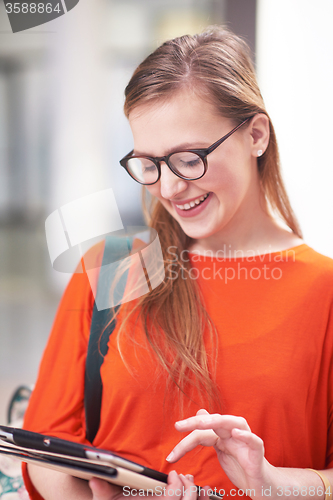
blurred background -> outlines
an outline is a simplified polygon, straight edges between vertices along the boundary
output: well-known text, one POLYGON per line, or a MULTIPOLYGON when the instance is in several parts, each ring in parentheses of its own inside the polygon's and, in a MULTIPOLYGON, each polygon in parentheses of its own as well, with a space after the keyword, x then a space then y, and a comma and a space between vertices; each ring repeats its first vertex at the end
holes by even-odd
POLYGON ((275 126, 279 142, 284 176, 293 207, 300 221, 306 242, 322 253, 333 257, 333 199, 332 195, 333 163, 331 151, 333 104, 331 99, 333 75, 333 0, 226 0, 81 0, 76 7, 63 16, 44 25, 13 34, 5 11, 4 2, 0 1, 0 423, 6 423, 5 411, 10 395, 18 384, 33 384, 61 294, 70 276, 52 270, 46 244, 44 225, 46 217, 65 203, 106 188, 113 188, 124 225, 141 224, 140 186, 132 182, 117 161, 133 147, 130 130, 122 111, 124 89, 136 65, 164 40, 187 33, 193 34, 212 24, 223 24, 245 38, 251 46, 264 99, 275 126))

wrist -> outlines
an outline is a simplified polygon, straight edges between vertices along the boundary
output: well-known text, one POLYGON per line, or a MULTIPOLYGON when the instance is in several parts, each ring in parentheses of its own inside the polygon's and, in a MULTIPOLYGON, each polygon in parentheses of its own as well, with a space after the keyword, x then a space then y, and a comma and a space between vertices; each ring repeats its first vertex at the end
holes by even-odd
POLYGON ((325 475, 326 486, 321 475, 323 474, 311 469, 281 468, 272 467, 273 470, 268 478, 268 486, 262 488, 260 498, 267 500, 332 500, 332 488, 327 477, 325 475))
POLYGON ((329 480, 327 476, 324 472, 312 469, 309 469, 311 468, 305 470, 310 471, 314 473, 319 476, 323 484, 324 494, 324 500, 332 500, 332 487, 329 480))

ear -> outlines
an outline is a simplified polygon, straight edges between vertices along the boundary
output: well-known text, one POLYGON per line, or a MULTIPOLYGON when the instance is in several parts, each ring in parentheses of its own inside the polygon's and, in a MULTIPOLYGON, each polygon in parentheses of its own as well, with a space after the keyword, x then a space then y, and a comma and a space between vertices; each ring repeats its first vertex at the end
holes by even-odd
POLYGON ((251 154, 255 157, 259 157, 263 155, 266 150, 268 146, 270 135, 269 119, 266 115, 262 113, 258 113, 252 118, 250 125, 250 133, 252 142, 251 147, 251 154))

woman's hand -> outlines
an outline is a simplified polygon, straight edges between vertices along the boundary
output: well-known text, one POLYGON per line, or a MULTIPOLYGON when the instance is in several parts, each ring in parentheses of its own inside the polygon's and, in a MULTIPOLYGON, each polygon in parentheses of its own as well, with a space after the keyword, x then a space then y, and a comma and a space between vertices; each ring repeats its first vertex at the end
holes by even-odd
POLYGON ((214 447, 221 466, 232 483, 240 489, 245 490, 255 490, 255 497, 261 496, 262 487, 266 488, 272 484, 272 473, 274 476, 274 468, 264 459, 264 447, 263 442, 259 437, 252 433, 249 426, 244 418, 227 415, 211 414, 204 410, 199 410, 195 416, 175 423, 176 429, 182 432, 193 431, 176 446, 167 458, 168 462, 175 462, 198 445, 214 447))
MULTIPOLYGON (((168 474, 168 483, 166 486, 164 495, 158 495, 158 499, 173 500, 197 500, 197 495, 196 488, 193 481, 193 477, 191 476, 178 475, 174 470, 168 474)), ((89 485, 93 495, 92 500, 122 500, 126 498, 131 498, 131 495, 124 493, 122 488, 111 484, 103 480, 94 478, 89 481, 89 485)), ((208 490, 208 487, 204 488, 208 490)))

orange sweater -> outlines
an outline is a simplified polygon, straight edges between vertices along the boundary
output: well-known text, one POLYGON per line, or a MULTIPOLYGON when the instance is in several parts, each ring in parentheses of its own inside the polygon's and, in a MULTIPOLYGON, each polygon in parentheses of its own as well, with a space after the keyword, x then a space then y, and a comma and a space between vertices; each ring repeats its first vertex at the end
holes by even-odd
MULTIPOLYGON (((208 312, 217 328, 219 347, 216 379, 221 393, 224 412, 245 417, 253 431, 264 440, 266 459, 275 466, 322 469, 333 466, 333 403, 332 378, 333 329, 331 313, 333 293, 333 261, 303 244, 290 250, 255 257, 225 259, 191 256, 193 268, 190 279, 198 279, 208 312)), ((125 358, 131 367, 132 374, 126 369, 116 349, 117 327, 110 338, 109 350, 102 367, 103 393, 100 428, 94 442, 95 446, 112 450, 147 466, 167 472, 175 468, 178 473, 192 473, 197 484, 230 490, 233 486, 220 467, 213 448, 197 448, 172 466, 164 459, 183 436, 174 429, 174 423, 179 417, 171 396, 165 399, 165 377, 155 380, 156 360, 147 350, 143 332, 139 324, 132 324, 136 345, 126 343, 125 358)), ((84 274, 75 274, 63 296, 40 368, 38 380, 23 424, 26 429, 85 443, 85 427, 83 403, 85 362, 93 302, 90 286, 84 274)), ((32 499, 40 500, 25 471, 25 481, 32 499)), ((187 408, 185 417, 194 415, 200 406, 192 401, 187 408)), ((96 260, 101 261, 102 250, 100 246, 96 248, 96 260)))

